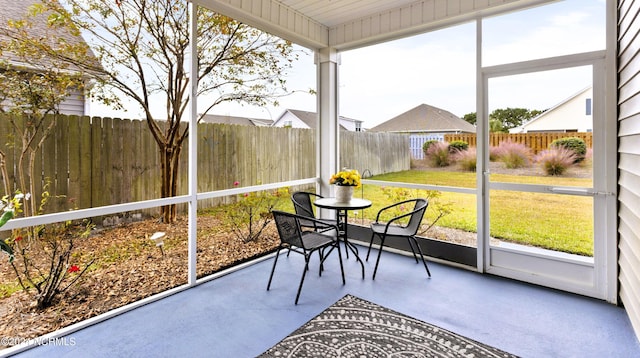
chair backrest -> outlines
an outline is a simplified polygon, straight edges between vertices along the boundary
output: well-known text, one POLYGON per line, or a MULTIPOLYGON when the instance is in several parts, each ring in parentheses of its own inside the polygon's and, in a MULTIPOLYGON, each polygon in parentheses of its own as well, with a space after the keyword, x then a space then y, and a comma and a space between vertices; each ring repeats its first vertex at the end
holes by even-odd
POLYGON ((315 218, 311 197, 323 197, 313 193, 305 192, 299 191, 301 192, 296 192, 292 194, 291 198, 293 203, 296 214, 313 218, 315 218))
POLYGON ((301 229, 298 220, 294 214, 289 213, 281 211, 273 210, 272 212, 278 232, 280 237, 281 243, 285 243, 289 245, 302 248, 303 246, 301 235, 301 229))
POLYGON ((411 232, 412 236, 416 234, 419 228, 424 215, 428 206, 428 202, 426 199, 418 198, 419 199, 414 199, 415 203, 413 211, 410 218, 407 226, 407 230, 411 232))

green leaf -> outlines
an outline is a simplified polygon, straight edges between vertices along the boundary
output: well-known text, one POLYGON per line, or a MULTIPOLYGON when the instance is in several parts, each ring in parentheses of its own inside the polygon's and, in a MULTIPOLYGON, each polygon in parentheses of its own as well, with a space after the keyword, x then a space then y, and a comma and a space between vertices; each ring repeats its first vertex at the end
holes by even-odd
POLYGON ((4 211, 4 212, 0 218, 0 227, 1 227, 9 221, 14 215, 14 211, 12 210, 6 210, 8 211, 4 211))
POLYGON ((12 248, 3 240, 0 240, 0 250, 6 252, 9 256, 9 262, 12 262, 14 257, 12 248))

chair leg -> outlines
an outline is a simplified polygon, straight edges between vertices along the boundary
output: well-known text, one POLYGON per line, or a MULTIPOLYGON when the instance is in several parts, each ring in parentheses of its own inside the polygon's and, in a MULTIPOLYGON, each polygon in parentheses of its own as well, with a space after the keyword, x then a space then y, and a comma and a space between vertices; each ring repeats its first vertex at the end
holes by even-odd
POLYGON ((271 272, 270 277, 268 283, 267 290, 271 289, 270 288, 270 287, 274 273, 277 262, 281 248, 278 248, 274 259, 274 263, 271 272))
POLYGON ((375 278, 377 271, 380 259, 381 253, 382 253, 385 239, 385 235, 381 236, 381 241, 377 258, 372 278, 372 280, 375 280, 375 278))
POLYGON ((418 249, 420 255, 425 268, 429 278, 431 277, 431 275, 426 262, 424 258, 424 255, 415 237, 411 237, 410 239, 412 239, 418 249))
MULTIPOLYGON (((340 266, 342 275, 343 283, 344 284, 346 283, 344 275, 344 272, 342 260, 340 245, 340 241, 336 241, 331 247, 326 255, 323 254, 323 258, 321 260, 321 266, 322 266, 325 259, 330 255, 333 250, 337 248, 338 252, 340 266)), ((320 249, 323 251, 328 247, 324 247, 326 248, 320 249)), ((321 277, 321 272, 320 275, 321 277)))
POLYGON ((329 256, 336 246, 334 245, 332 245, 328 252, 325 255, 324 250, 328 248, 326 247, 323 248, 317 251, 322 252, 322 253, 320 257, 320 267, 321 269, 319 273, 319 276, 321 276, 323 269, 324 265, 323 267, 324 262, 328 256, 329 256))
POLYGON ((324 269, 323 264, 325 256, 324 255, 323 250, 318 250, 318 254, 320 263, 319 268, 319 276, 321 276, 323 269, 324 269))
POLYGON ((298 289, 295 301, 296 306, 297 305, 303 284, 306 274, 306 273, 308 269, 310 256, 305 255, 305 266, 303 272, 298 289))
POLYGON ((417 264, 418 263, 419 263, 416 253, 413 243, 411 239, 411 237, 407 237, 409 245, 412 251, 414 258, 417 264))
POLYGON ((372 246, 375 234, 375 233, 372 232, 372 233, 369 246, 368 248, 367 255, 365 261, 368 261, 369 256, 372 246))

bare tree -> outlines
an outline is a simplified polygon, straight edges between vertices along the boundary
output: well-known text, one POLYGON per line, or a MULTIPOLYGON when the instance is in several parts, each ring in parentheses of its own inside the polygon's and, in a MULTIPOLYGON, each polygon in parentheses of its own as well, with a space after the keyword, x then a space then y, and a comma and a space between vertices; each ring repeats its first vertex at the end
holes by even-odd
MULTIPOLYGON (((190 80, 187 69, 189 43, 188 8, 186 0, 65 0, 64 7, 53 1, 43 1, 51 12, 51 20, 62 22, 82 31, 101 65, 75 57, 64 58, 75 66, 100 75, 94 94, 97 99, 116 108, 123 108, 120 99, 123 95, 133 100, 143 112, 148 126, 158 146, 161 161, 161 197, 177 196, 177 180, 180 154, 189 132, 189 124, 184 117, 188 105, 190 80), (158 116, 152 107, 158 103, 154 98, 160 98, 164 105, 164 115, 158 116)), ((290 43, 203 8, 199 8, 197 16, 198 47, 198 96, 205 96, 210 101, 201 112, 202 116, 220 103, 232 101, 258 105, 264 105, 287 93, 284 77, 285 72, 298 57, 290 43)), ((174 222, 176 215, 176 205, 162 209, 164 222, 174 222)))

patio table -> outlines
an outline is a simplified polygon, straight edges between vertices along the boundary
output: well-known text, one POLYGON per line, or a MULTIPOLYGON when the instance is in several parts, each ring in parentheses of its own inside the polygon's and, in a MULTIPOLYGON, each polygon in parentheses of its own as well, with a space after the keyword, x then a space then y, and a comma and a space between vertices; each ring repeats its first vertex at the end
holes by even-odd
POLYGON ((347 258, 349 257, 349 251, 350 249, 355 256, 356 260, 360 263, 362 270, 362 278, 364 279, 365 275, 364 270, 364 264, 358 254, 358 250, 356 246, 348 241, 348 211, 353 210, 359 210, 367 208, 372 205, 371 201, 364 199, 353 198, 348 202, 338 202, 335 197, 328 197, 315 200, 314 205, 320 208, 335 210, 337 213, 337 219, 339 231, 340 231, 338 237, 341 238, 345 245, 347 258))

